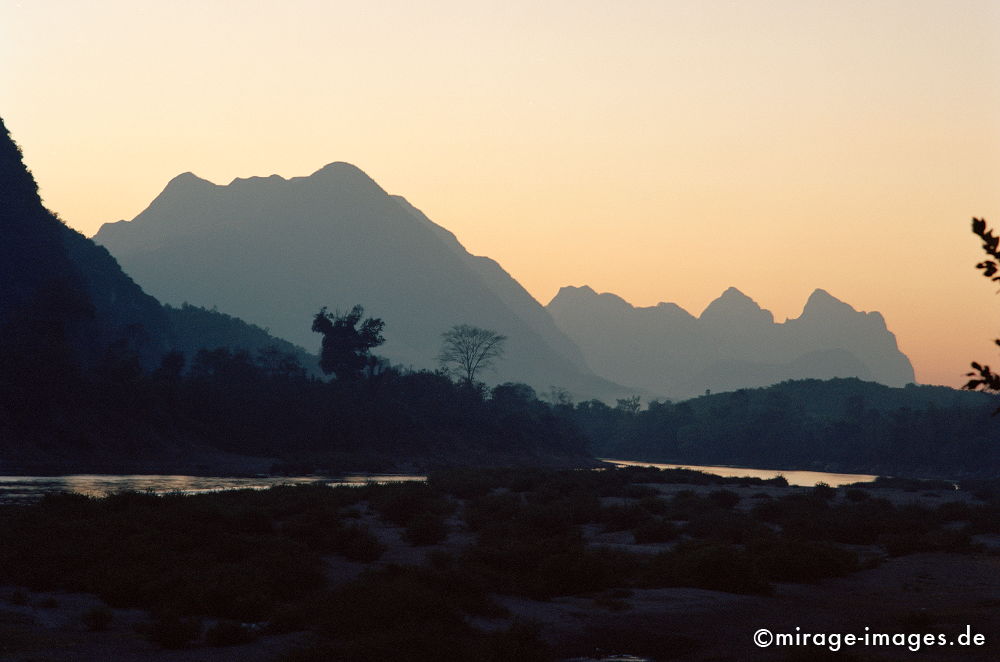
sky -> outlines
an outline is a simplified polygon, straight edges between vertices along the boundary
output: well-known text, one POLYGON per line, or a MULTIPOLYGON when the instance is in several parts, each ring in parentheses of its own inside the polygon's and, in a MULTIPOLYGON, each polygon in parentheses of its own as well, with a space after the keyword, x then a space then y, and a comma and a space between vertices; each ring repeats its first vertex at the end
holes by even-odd
POLYGON ((960 385, 971 360, 1000 363, 992 338, 1000 336, 1000 295, 973 267, 982 254, 968 226, 973 215, 1000 224, 1000 3, 993 0, 876 0, 442 1, 178 0, 0 0, 0 114, 23 150, 47 206, 88 237, 105 222, 134 218, 176 174, 188 171, 222 185, 239 176, 306 176, 331 161, 348 161, 455 233, 471 252, 495 258, 544 305, 563 285, 587 285, 644 306, 672 300, 696 315, 729 286, 735 286, 782 319, 798 316, 811 290, 821 287, 858 309, 882 312, 922 383, 960 385))

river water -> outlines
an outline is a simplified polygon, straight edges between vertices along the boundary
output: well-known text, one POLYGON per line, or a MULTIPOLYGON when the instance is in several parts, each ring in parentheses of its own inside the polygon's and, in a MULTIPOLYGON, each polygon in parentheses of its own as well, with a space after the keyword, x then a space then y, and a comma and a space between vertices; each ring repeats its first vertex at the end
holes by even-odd
MULTIPOLYGON (((26 503, 38 500, 46 493, 72 492, 93 496, 100 496, 123 491, 192 494, 229 489, 265 489, 275 485, 290 484, 361 485, 369 483, 424 481, 427 476, 415 474, 353 474, 336 477, 303 476, 297 477, 275 476, 253 477, 214 477, 178 475, 114 475, 80 474, 61 476, 0 476, 0 503, 26 503)), ((793 486, 810 486, 822 482, 834 487, 852 483, 873 481, 877 476, 861 474, 845 474, 791 470, 770 470, 729 467, 667 464, 607 459, 605 461, 621 466, 651 466, 659 468, 685 468, 723 476, 746 476, 766 479, 781 475, 793 486)))
POLYGON ((25 503, 39 500, 45 493, 71 492, 94 496, 102 496, 123 491, 153 492, 158 494, 173 493, 193 494, 230 489, 264 489, 276 485, 324 484, 334 486, 373 483, 424 481, 427 476, 412 474, 353 474, 335 477, 301 476, 225 477, 174 475, 121 475, 79 474, 62 476, 0 476, 0 503, 25 503))
POLYGON ((752 477, 767 479, 782 476, 793 486, 807 486, 811 487, 821 482, 834 487, 860 482, 870 482, 875 480, 878 476, 862 474, 848 474, 795 470, 777 470, 719 466, 709 466, 674 464, 665 464, 636 461, 630 461, 602 458, 602 460, 619 466, 645 466, 666 469, 684 468, 727 477, 752 477))

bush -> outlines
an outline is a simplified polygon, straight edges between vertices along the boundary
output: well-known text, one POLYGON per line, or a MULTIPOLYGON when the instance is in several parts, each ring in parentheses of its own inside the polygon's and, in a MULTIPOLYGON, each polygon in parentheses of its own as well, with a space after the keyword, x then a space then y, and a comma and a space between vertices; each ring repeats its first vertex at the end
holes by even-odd
POLYGON ((634 530, 635 541, 640 544, 668 542, 678 537, 679 533, 677 526, 671 522, 661 519, 656 519, 643 523, 634 530))
POLYGON ((845 493, 847 499, 853 502, 859 502, 867 500, 871 498, 870 493, 862 489, 856 488, 848 488, 845 493))
POLYGON ((443 542, 448 537, 448 528, 442 516, 432 513, 424 513, 411 519, 407 525, 404 533, 405 537, 411 544, 419 546, 437 544, 443 542))
POLYGON ((89 609, 82 616, 82 620, 85 626, 91 631, 104 631, 109 628, 113 620, 113 612, 106 606, 100 606, 89 609))
POLYGON ((366 526, 359 524, 350 524, 339 528, 335 533, 335 542, 332 546, 332 550, 350 560, 360 562, 374 562, 382 556, 386 548, 366 526))
POLYGON ((738 546, 725 544, 691 542, 680 544, 672 550, 658 555, 649 562, 643 582, 649 587, 684 586, 745 594, 770 594, 771 587, 766 578, 760 571, 749 554, 738 546))
POLYGON ((857 569, 857 558, 854 554, 829 544, 823 543, 781 540, 772 540, 752 546, 751 552, 757 560, 758 566, 769 580, 787 582, 816 582, 824 578, 844 575, 857 569))
POLYGON ((730 490, 719 490, 711 492, 708 496, 709 502, 718 507, 729 509, 733 508, 740 502, 741 498, 737 493, 730 490))
POLYGON ((602 509, 601 518, 606 531, 617 531, 634 529, 653 520, 654 516, 644 508, 633 505, 610 505, 602 509))
POLYGON ((826 501, 833 500, 836 496, 837 492, 836 488, 832 487, 828 484, 823 482, 817 482, 812 490, 812 495, 817 498, 826 501))
POLYGON ((150 642, 167 649, 177 649, 184 648, 191 644, 201 633, 201 625, 200 620, 193 618, 183 618, 173 614, 162 614, 147 626, 146 637, 150 642))
POLYGON ((207 645, 217 647, 240 645, 251 642, 256 639, 256 634, 250 629, 234 621, 220 621, 207 629, 205 633, 205 640, 207 645))

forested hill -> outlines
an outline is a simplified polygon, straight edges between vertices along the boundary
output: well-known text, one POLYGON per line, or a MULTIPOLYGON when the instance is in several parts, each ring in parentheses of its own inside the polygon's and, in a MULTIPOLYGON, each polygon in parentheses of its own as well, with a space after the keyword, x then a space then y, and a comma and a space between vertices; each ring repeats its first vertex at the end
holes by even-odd
POLYGON ((741 390, 704 396, 675 404, 652 402, 643 410, 636 402, 622 401, 615 409, 594 401, 559 408, 586 433, 597 456, 670 463, 743 466, 782 469, 802 469, 950 478, 968 475, 994 475, 1000 471, 1000 418, 990 416, 999 404, 996 396, 936 386, 913 386, 894 388, 854 379, 788 381, 766 388, 741 390))
MULTIPOLYGON (((299 348, 270 336, 267 331, 216 311, 187 306, 165 309, 126 275, 109 252, 63 224, 42 206, 36 185, 6 127, 0 122, 0 473, 217 473, 266 471, 276 464, 297 471, 416 467, 443 463, 592 465, 581 434, 558 417, 525 386, 501 385, 489 392, 477 385, 460 385, 439 374, 400 372, 371 360, 372 373, 353 380, 322 380, 310 375, 317 360, 299 348)), ((310 337, 311 314, 290 321, 310 337)))

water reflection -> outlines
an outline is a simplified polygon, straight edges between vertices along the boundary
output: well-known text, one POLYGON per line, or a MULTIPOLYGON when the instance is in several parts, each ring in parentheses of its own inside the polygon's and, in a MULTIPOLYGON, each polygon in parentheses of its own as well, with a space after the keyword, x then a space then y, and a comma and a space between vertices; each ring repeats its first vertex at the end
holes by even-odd
POLYGON ((40 499, 45 493, 72 492, 99 497, 123 491, 147 491, 159 494, 174 492, 192 494, 232 489, 265 489, 275 485, 321 484, 333 486, 396 482, 425 481, 427 476, 411 474, 353 474, 336 477, 303 476, 299 477, 270 476, 258 477, 223 477, 172 475, 121 475, 81 474, 64 476, 0 476, 0 503, 26 503, 40 499))
POLYGON ((619 466, 641 466, 672 469, 679 468, 689 469, 726 477, 754 477, 764 479, 769 479, 780 475, 784 477, 790 485, 811 487, 821 482, 834 487, 860 482, 873 482, 878 476, 862 474, 848 474, 795 470, 770 470, 734 467, 651 463, 649 462, 604 459, 602 460, 619 466))

